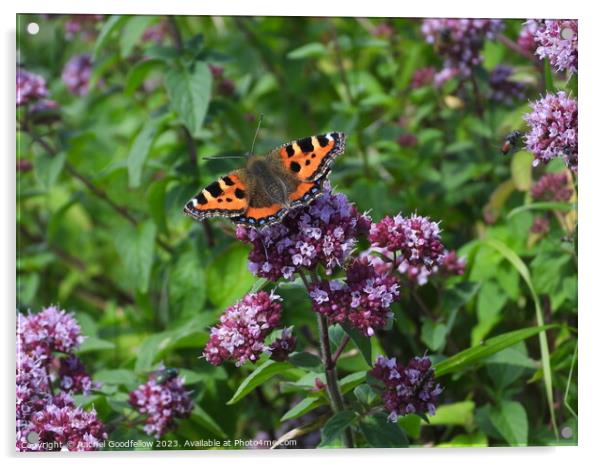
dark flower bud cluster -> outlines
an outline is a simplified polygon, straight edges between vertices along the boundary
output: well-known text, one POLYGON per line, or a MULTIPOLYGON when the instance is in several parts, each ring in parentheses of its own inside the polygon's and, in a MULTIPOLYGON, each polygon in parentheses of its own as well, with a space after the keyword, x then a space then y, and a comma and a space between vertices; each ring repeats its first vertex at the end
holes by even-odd
POLYGON ((238 367, 248 361, 255 362, 261 354, 269 349, 264 340, 271 331, 279 325, 282 308, 280 303, 281 299, 278 295, 261 291, 256 293, 247 294, 242 300, 229 307, 220 318, 219 324, 211 329, 209 340, 202 354, 210 364, 218 365, 229 359, 235 361, 238 367))
POLYGON ((62 72, 62 80, 72 94, 79 96, 83 96, 88 93, 90 80, 92 72, 92 56, 89 54, 80 54, 78 55, 74 55, 65 65, 62 72))
POLYGON ((16 105, 20 106, 35 102, 49 95, 45 79, 39 75, 28 71, 22 68, 17 68, 16 77, 16 105))
POLYGON ((229 79, 224 76, 224 68, 220 66, 211 64, 210 63, 209 67, 212 74, 213 78, 217 85, 217 89, 220 94, 225 96, 229 96, 233 94, 235 90, 235 85, 233 81, 229 79))
POLYGON ((544 201, 567 202, 573 197, 573 188, 571 187, 569 177, 567 172, 561 172, 557 173, 550 173, 542 175, 540 179, 531 187, 531 194, 535 200, 544 201))
POLYGON ((379 222, 372 225, 369 236, 374 251, 381 253, 391 260, 395 260, 395 266, 400 273, 407 276, 410 281, 422 285, 426 283, 430 275, 438 271, 442 263, 444 255, 444 247, 441 241, 439 225, 425 217, 414 215, 408 218, 398 215, 394 217, 385 217, 379 222))
POLYGON ((465 271, 466 263, 466 258, 458 256, 456 251, 447 251, 447 249, 444 253, 441 265, 441 270, 444 274, 451 275, 463 275, 465 271))
POLYGON ((152 374, 147 382, 141 385, 129 394, 129 404, 137 411, 146 416, 144 429, 147 434, 159 438, 164 435, 167 431, 176 427, 176 419, 187 418, 193 410, 193 404, 189 393, 184 386, 184 379, 180 377, 174 377, 161 382, 157 378, 157 374, 152 374))
POLYGON ((366 336, 373 336, 376 329, 382 329, 392 317, 390 309, 391 304, 399 298, 399 284, 396 278, 385 268, 378 268, 375 262, 379 259, 364 255, 354 260, 347 269, 345 282, 337 280, 319 282, 312 284, 310 294, 313 309, 317 312, 326 316, 331 323, 347 323, 351 326, 357 328, 366 336))
POLYGON ((511 67, 504 65, 497 65, 491 72, 489 78, 489 82, 491 90, 491 99, 498 102, 501 102, 507 105, 512 105, 515 99, 522 100, 525 98, 525 85, 522 83, 511 79, 514 71, 511 67))
POLYGON ((443 390, 441 386, 435 383, 433 370, 431 366, 431 360, 427 357, 414 357, 405 367, 394 358, 387 358, 379 355, 370 374, 384 385, 382 398, 385 409, 389 412, 389 421, 397 422, 398 417, 413 413, 434 415, 439 396, 443 390))
POLYGON ((237 239, 252 244, 253 248, 249 255, 249 269, 254 275, 276 281, 282 278, 289 280, 302 268, 312 270, 319 265, 323 266, 329 275, 334 269, 343 265, 355 246, 359 235, 368 233, 371 222, 367 216, 359 214, 356 209, 343 194, 327 191, 310 205, 291 210, 280 223, 258 230, 241 226, 237 228, 237 239))
POLYGON ((535 159, 532 165, 536 166, 542 163, 546 163, 556 157, 561 157, 569 168, 576 172, 578 167, 578 114, 577 101, 569 97, 565 91, 559 91, 555 94, 549 94, 531 104, 532 111, 523 117, 531 129, 525 136, 525 143, 526 149, 534 154, 535 159))
POLYGON ((481 64, 482 60, 481 51, 486 39, 493 40, 503 27, 503 21, 495 19, 425 19, 422 24, 422 32, 427 42, 434 45, 437 51, 444 59, 444 69, 457 69, 460 75, 465 78, 470 76, 474 68, 481 64))
POLYGON ((270 355, 271 359, 278 361, 283 361, 287 360, 289 355, 295 350, 296 342, 296 338, 292 334, 292 330, 289 328, 284 328, 281 335, 269 346, 267 351, 270 355))

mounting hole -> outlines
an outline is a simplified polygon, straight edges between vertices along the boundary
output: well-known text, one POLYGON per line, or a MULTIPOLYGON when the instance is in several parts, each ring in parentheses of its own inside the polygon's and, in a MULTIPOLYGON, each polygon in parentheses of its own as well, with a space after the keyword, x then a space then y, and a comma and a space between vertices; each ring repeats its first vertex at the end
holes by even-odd
POLYGON ((566 40, 569 40, 573 38, 574 32, 572 29, 567 27, 568 28, 563 28, 561 31, 561 37, 566 40))
POLYGON ((561 429, 561 436, 566 439, 568 439, 572 437, 573 433, 571 427, 567 426, 561 429))
POLYGON ((34 35, 38 34, 40 28, 38 24, 39 23, 32 22, 28 24, 26 29, 29 34, 34 35))

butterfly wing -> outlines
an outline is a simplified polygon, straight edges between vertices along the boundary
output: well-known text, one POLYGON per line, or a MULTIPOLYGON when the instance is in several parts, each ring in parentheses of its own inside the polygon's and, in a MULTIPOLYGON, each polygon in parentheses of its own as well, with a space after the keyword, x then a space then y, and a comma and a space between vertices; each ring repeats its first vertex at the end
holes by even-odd
POLYGON ((324 134, 300 139, 284 145, 275 150, 285 168, 300 181, 305 182, 312 182, 321 178, 326 174, 335 158, 345 150, 345 134, 340 132, 332 132, 324 134))
POLYGON ((229 174, 212 183, 203 189, 187 203, 184 208, 184 213, 199 221, 206 218, 219 216, 228 217, 235 217, 245 213, 249 205, 248 196, 245 183, 241 177, 240 170, 229 174))
MULTIPOLYGON (((234 223, 255 227, 260 229, 279 222, 289 209, 280 204, 273 204, 266 207, 249 207, 243 215, 231 218, 234 223)), ((322 194, 322 185, 325 178, 324 177, 316 181, 299 183, 295 191, 289 195, 290 208, 298 207, 309 203, 322 194)))

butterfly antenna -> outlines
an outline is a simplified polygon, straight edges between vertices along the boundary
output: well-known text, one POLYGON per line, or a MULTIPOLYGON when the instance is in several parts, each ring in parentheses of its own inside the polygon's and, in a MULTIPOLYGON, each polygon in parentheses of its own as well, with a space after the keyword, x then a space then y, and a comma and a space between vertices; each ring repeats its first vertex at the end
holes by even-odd
POLYGON ((227 159, 240 158, 244 158, 247 156, 241 155, 232 155, 228 156, 204 156, 201 158, 208 160, 216 160, 227 159))
POLYGON ((254 153, 254 148, 255 144, 259 131, 262 121, 264 115, 262 114, 260 114, 258 123, 254 137, 251 148, 250 155, 253 155, 254 153))

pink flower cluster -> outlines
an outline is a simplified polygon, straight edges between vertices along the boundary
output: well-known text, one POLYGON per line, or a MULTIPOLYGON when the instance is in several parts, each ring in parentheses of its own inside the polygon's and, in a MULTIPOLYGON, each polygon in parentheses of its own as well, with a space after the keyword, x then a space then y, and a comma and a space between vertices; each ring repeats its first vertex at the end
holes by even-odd
POLYGON ((72 94, 79 96, 83 96, 87 94, 89 89, 89 84, 92 72, 92 56, 89 54, 80 54, 78 55, 74 55, 65 65, 62 72, 62 79, 65 84, 72 94))
POLYGON ((410 281, 423 285, 428 281, 428 277, 439 270, 444 257, 444 247, 441 241, 439 225, 435 222, 431 222, 427 217, 414 215, 408 218, 398 215, 394 217, 385 217, 379 222, 372 225, 369 236, 374 251, 380 252, 390 259, 395 261, 395 266, 400 273, 407 276, 410 281))
POLYGON ((539 27, 539 22, 536 20, 529 20, 525 23, 524 23, 522 28, 517 39, 517 44, 526 52, 530 53, 534 53, 537 47, 535 35, 539 27))
POLYGON ((156 374, 152 374, 146 383, 141 385, 129 395, 129 403, 137 411, 147 416, 144 429, 147 434, 160 438, 167 430, 175 428, 175 418, 188 418, 193 408, 189 392, 185 390, 183 378, 179 377, 169 378, 163 382, 159 382, 156 374))
POLYGON ((393 302, 399 298, 399 284, 396 278, 388 272, 387 267, 380 267, 382 261, 374 257, 363 255, 352 262, 347 269, 345 283, 337 280, 317 282, 311 286, 310 297, 312 301, 312 306, 315 311, 326 316, 331 323, 347 323, 353 327, 358 328, 365 336, 373 336, 376 329, 383 328, 389 319, 393 317, 390 307, 393 302))
POLYGON ((414 357, 405 367, 394 358, 390 359, 379 355, 370 374, 384 385, 382 398, 385 409, 389 412, 389 421, 396 422, 398 417, 414 413, 434 415, 439 396, 444 389, 434 381, 434 372, 431 366, 431 360, 427 357, 414 357))
POLYGON ((541 21, 533 20, 528 20, 528 28, 535 28, 534 39, 537 46, 535 53, 541 59, 548 58, 551 66, 560 72, 566 70, 570 73, 576 73, 578 68, 578 24, 577 20, 545 20, 541 21))
POLYGON ((39 75, 28 71, 22 68, 17 68, 16 77, 16 105, 21 106, 33 102, 35 102, 47 96, 48 92, 45 79, 39 75))
POLYGON ((424 19, 422 25, 422 32, 428 42, 434 45, 437 51, 444 59, 444 69, 457 70, 462 77, 468 77, 476 66, 480 65, 482 61, 481 50, 486 39, 493 40, 503 27, 503 21, 495 19, 424 19))
POLYGON ((248 361, 255 362, 261 354, 269 349, 264 342, 267 335, 279 325, 282 308, 280 302, 281 298, 274 293, 270 294, 260 290, 260 292, 248 294, 241 300, 228 308, 220 318, 219 324, 211 329, 209 340, 202 354, 210 364, 218 365, 229 359, 235 361, 238 367, 248 361))
POLYGON ((542 162, 546 163, 556 157, 562 157, 568 167, 577 172, 578 166, 578 116, 577 101, 569 97, 566 92, 560 91, 555 94, 549 94, 537 101, 531 103, 532 111, 523 117, 530 129, 525 138, 526 149, 532 152, 535 157, 533 165, 537 166, 542 162))
POLYGON ((249 255, 249 269, 255 275, 275 281, 281 278, 289 280, 302 268, 314 269, 319 265, 323 266, 328 274, 338 267, 342 266, 356 244, 358 234, 367 232, 370 226, 370 219, 366 216, 360 215, 343 194, 328 191, 309 205, 291 210, 279 223, 261 230, 240 226, 236 229, 238 239, 252 244, 253 248, 249 255))
POLYGON ((571 198, 573 194, 573 190, 569 183, 568 174, 565 172, 561 172, 557 173, 552 173, 544 174, 531 188, 531 194, 535 200, 562 202, 568 202, 571 198))

